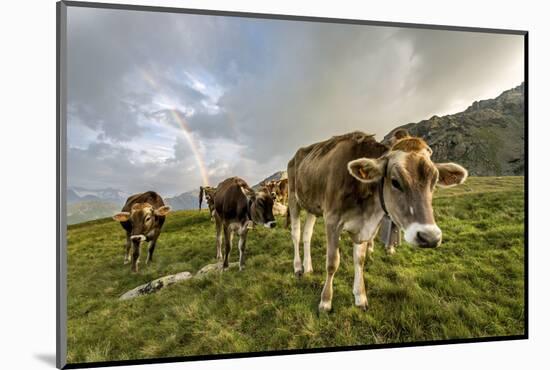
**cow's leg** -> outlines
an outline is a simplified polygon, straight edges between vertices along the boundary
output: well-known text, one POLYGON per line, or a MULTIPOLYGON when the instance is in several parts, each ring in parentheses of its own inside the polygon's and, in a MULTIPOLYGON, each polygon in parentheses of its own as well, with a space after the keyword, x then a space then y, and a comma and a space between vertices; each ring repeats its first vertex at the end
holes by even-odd
POLYGON ((291 234, 294 247, 294 263, 293 261, 295 275, 300 277, 303 273, 302 262, 301 263, 300 252, 300 209, 294 196, 289 197, 289 207, 288 211, 290 219, 291 230, 291 234))
POLYGON ((372 240, 367 242, 367 252, 370 254, 374 253, 374 241, 372 240))
POLYGON ((386 247, 386 252, 388 255, 392 255, 395 254, 396 251, 395 246, 399 246, 401 243, 401 231, 397 231, 397 240, 395 244, 391 244, 386 247))
POLYGON ((149 244, 148 251, 147 259, 146 260, 146 264, 148 264, 151 262, 153 262, 153 254, 156 246, 157 238, 158 240, 158 235, 155 235, 155 236, 151 241, 149 244))
POLYGON ((139 241, 137 241, 132 242, 132 253, 131 264, 131 268, 133 272, 137 272, 138 271, 138 267, 140 254, 140 243, 139 241))
POLYGON ((338 226, 338 223, 333 220, 329 217, 325 217, 326 227, 327 246, 326 265, 326 280, 321 296, 321 300, 319 306, 319 311, 330 311, 332 302, 333 290, 333 278, 339 266, 340 261, 340 257, 338 243, 341 230, 338 226))
POLYGON ((218 260, 222 260, 222 243, 223 239, 222 232, 222 224, 220 220, 216 217, 215 219, 216 223, 216 257, 218 260))
POLYGON ((304 259, 303 263, 304 269, 304 273, 309 273, 313 272, 311 256, 311 249, 310 244, 313 232, 313 230, 316 220, 316 216, 307 212, 305 220, 303 233, 304 253, 304 259))
POLYGON ((239 269, 241 272, 244 268, 245 262, 245 254, 246 242, 248 230, 248 224, 245 224, 239 234, 239 240, 238 244, 239 250, 239 269))
POLYGON ((225 246, 225 250, 223 264, 223 268, 228 268, 229 264, 229 260, 228 262, 230 252, 231 250, 232 242, 232 238, 233 234, 228 225, 223 225, 224 237, 225 246))
POLYGON ((131 258, 131 250, 132 242, 130 238, 130 232, 127 232, 126 241, 126 247, 125 251, 124 264, 128 264, 130 262, 131 258))
POLYGON ((354 259, 354 268, 355 272, 354 277, 353 293, 355 297, 355 305, 365 310, 368 308, 368 304, 365 285, 364 283, 363 270, 365 260, 365 256, 366 252, 370 245, 372 245, 372 241, 371 241, 358 244, 354 243, 353 257, 354 259))
POLYGON ((367 242, 366 253, 366 255, 370 261, 373 261, 374 245, 374 241, 372 240, 367 242))

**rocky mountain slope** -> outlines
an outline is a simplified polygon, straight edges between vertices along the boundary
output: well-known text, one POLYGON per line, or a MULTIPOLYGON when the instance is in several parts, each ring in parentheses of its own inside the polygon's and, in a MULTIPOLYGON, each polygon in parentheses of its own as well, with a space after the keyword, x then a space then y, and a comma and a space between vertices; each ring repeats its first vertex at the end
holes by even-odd
POLYGON ((123 204, 130 195, 130 194, 114 188, 92 189, 82 187, 72 186, 67 189, 67 201, 70 203, 86 201, 96 201, 116 203, 118 204, 121 203, 123 204))
POLYGON ((471 175, 484 176, 523 175, 525 158, 524 145, 524 83, 516 87, 506 91, 496 98, 474 102, 471 106, 461 113, 441 117, 435 116, 417 123, 410 123, 394 129, 383 140, 388 140, 396 129, 403 128, 407 129, 411 134, 422 137, 426 140, 433 150, 432 160, 439 162, 454 161, 466 167, 471 175))
MULTIPOLYGON (((199 189, 185 192, 173 197, 165 198, 165 203, 171 206, 173 210, 183 210, 198 209, 199 205, 198 203, 199 199, 199 189)), ((205 202, 203 199, 203 207, 207 207, 205 202)))

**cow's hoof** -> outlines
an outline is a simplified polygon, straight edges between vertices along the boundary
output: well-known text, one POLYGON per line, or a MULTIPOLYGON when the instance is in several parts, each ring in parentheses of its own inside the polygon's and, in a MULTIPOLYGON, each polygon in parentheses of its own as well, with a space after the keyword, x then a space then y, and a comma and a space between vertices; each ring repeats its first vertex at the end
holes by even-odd
POLYGON ((125 259, 123 264, 126 265, 130 263, 130 260, 125 259))
POLYGON ((294 273, 296 278, 301 278, 303 275, 303 271, 301 268, 300 270, 296 270, 294 273))
POLYGON ((395 254, 396 251, 394 247, 392 246, 386 249, 386 253, 387 255, 391 255, 395 254))
POLYGON ((326 313, 330 312, 332 308, 331 306, 331 302, 329 302, 321 301, 319 305, 319 312, 326 312, 326 313))
POLYGON ((366 295, 355 295, 355 306, 365 311, 368 309, 368 301, 366 295))
POLYGON ((313 269, 311 268, 306 268, 308 269, 304 269, 304 274, 311 274, 313 273, 313 269))

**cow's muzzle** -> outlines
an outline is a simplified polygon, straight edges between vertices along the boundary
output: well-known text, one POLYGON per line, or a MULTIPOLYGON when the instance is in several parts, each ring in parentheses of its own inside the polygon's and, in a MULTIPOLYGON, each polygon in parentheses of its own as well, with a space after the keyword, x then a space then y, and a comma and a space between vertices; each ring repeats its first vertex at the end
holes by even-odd
POLYGON ((138 241, 143 242, 147 239, 146 238, 144 235, 140 234, 141 235, 133 235, 129 238, 133 241, 137 241, 136 242, 138 241))
POLYGON ((442 233, 438 226, 434 224, 426 224, 412 223, 405 231, 405 240, 410 243, 417 246, 424 248, 433 248, 438 247, 441 243, 442 237, 442 233))
POLYGON ((275 228, 276 226, 276 221, 270 221, 266 223, 263 225, 267 228, 275 228))

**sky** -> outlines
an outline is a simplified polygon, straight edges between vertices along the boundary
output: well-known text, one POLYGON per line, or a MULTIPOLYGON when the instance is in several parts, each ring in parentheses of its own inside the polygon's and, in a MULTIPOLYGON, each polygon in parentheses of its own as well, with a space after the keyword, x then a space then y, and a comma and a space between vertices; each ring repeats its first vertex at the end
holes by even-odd
POLYGON ((357 130, 375 134, 379 140, 394 127, 440 115, 450 114, 465 110, 473 101, 495 97, 524 81, 523 36, 512 35, 244 18, 68 7, 67 85, 67 140, 68 186, 94 189, 113 188, 129 193, 154 190, 165 196, 173 196, 208 184, 214 186, 227 177, 240 176, 252 185, 279 170, 283 170, 298 148, 341 134, 357 130))

